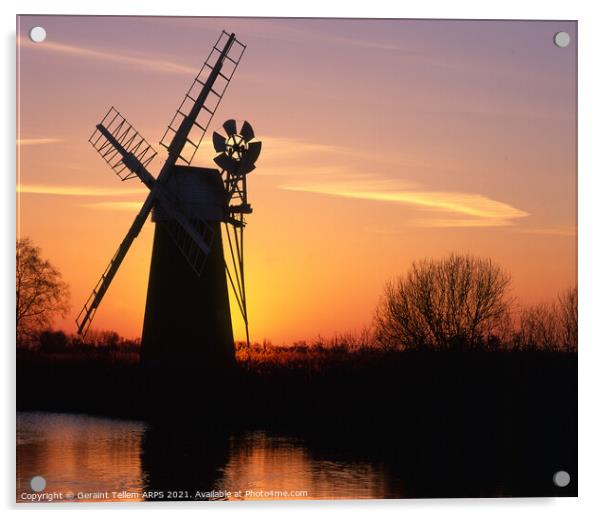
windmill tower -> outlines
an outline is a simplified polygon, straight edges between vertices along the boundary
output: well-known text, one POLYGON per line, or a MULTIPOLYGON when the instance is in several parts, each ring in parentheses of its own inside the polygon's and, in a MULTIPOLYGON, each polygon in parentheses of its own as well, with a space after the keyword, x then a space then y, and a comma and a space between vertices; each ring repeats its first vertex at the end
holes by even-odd
POLYGON ((213 159, 220 169, 193 167, 191 163, 246 49, 233 35, 223 31, 181 103, 161 140, 161 145, 167 149, 167 157, 156 179, 146 168, 158 153, 115 108, 111 108, 91 136, 90 142, 122 181, 137 178, 149 189, 149 193, 133 223, 77 318, 78 334, 85 335, 102 300, 135 238, 151 213, 155 228, 141 345, 141 361, 148 366, 160 369, 203 368, 216 374, 234 364, 234 346, 228 290, 229 283, 244 321, 248 342, 248 325, 244 273, 243 238, 246 215, 253 211, 247 201, 246 175, 253 170, 261 149, 250 124, 246 120, 238 131, 236 120, 229 120, 222 126, 226 136, 214 132, 213 143, 218 155, 213 159), (223 224, 228 248, 225 255, 221 229, 223 224))

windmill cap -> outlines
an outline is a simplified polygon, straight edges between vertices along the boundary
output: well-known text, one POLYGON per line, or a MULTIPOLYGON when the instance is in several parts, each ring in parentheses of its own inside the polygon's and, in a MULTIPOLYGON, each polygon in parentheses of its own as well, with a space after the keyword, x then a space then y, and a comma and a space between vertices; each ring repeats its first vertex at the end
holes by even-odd
MULTIPOLYGON (((191 220, 222 221, 227 207, 227 195, 219 171, 215 169, 186 166, 175 166, 174 171, 164 185, 165 189, 169 192, 176 207, 191 220)), ((163 210, 159 201, 154 207, 152 218, 154 222, 173 220, 168 211, 163 210)))

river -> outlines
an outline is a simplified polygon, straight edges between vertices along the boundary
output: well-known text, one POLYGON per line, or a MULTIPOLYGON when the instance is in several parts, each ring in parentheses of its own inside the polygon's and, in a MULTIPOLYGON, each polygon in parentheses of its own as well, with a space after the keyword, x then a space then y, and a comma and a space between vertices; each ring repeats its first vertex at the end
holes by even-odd
POLYGON ((355 458, 352 452, 346 451, 330 454, 322 449, 316 451, 300 437, 257 430, 231 433, 209 434, 175 423, 158 427, 142 421, 124 420, 83 415, 40 412, 18 412, 17 417, 17 501, 100 501, 248 499, 320 499, 401 497, 400 491, 393 488, 383 464, 355 458), (45 488, 36 492, 31 487, 33 477, 43 477, 45 488))

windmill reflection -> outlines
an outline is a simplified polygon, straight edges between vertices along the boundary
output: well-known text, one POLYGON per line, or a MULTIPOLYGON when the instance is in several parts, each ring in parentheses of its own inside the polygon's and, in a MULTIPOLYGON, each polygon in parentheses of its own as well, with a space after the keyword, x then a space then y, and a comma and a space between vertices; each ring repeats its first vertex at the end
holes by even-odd
POLYGON ((140 452, 141 468, 143 473, 145 491, 157 494, 148 496, 147 500, 167 500, 206 499, 197 492, 209 492, 218 488, 216 484, 229 460, 229 441, 228 434, 217 431, 208 432, 199 427, 171 426, 162 424, 149 426, 142 437, 140 452))

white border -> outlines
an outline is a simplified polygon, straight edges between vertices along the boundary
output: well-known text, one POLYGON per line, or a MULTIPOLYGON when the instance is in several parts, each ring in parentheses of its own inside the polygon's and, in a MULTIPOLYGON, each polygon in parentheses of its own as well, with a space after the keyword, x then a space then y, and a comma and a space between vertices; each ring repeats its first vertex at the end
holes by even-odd
MULTIPOLYGON (((396 5, 380 0, 358 3, 329 4, 323 1, 307 0, 298 3, 255 0, 251 1, 229 0, 223 2, 181 1, 148 4, 144 7, 128 5, 122 0, 105 0, 93 3, 70 0, 56 0, 49 2, 23 0, 18 2, 0 4, 4 66, 2 72, 2 124, 1 155, 5 158, 2 179, 2 233, 0 318, 3 340, 3 425, 1 432, 6 461, 1 472, 1 483, 4 506, 15 512, 14 495, 14 290, 15 189, 15 14, 59 14, 184 15, 290 16, 515 19, 562 19, 579 21, 579 304, 580 313, 579 362, 580 415, 579 420, 579 499, 413 500, 357 502, 263 502, 200 504, 104 504, 67 507, 73 509, 122 514, 126 511, 152 513, 176 510, 183 512, 243 513, 258 516, 288 514, 292 515, 345 513, 354 517, 374 512, 397 516, 401 513, 466 517, 501 516, 591 516, 602 508, 598 501, 602 471, 600 442, 602 437, 599 397, 602 361, 602 343, 597 306, 600 302, 600 268, 602 257, 599 237, 602 220, 600 151, 600 132, 602 84, 600 71, 602 24, 598 2, 583 0, 548 1, 506 0, 494 3, 463 0, 447 1, 420 1, 396 5)), ((65 506, 50 505, 43 508, 52 513, 64 513, 65 506)), ((43 507, 27 508, 21 505, 18 509, 28 514, 43 507)))

